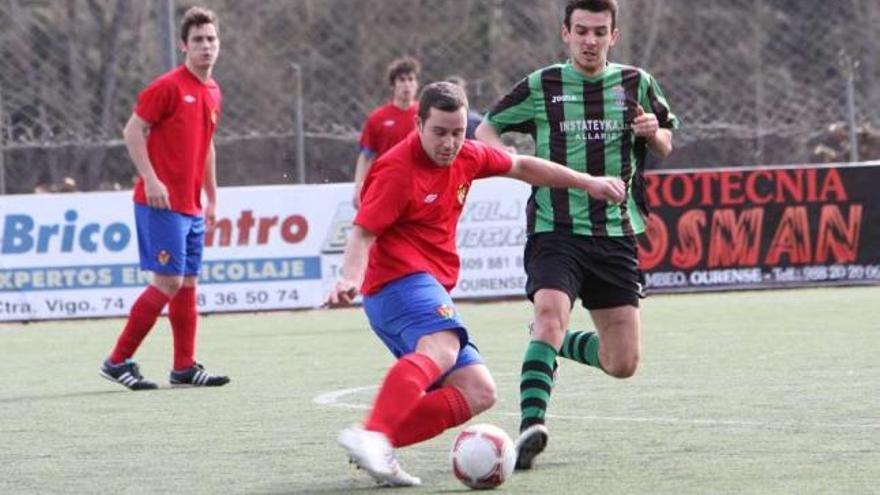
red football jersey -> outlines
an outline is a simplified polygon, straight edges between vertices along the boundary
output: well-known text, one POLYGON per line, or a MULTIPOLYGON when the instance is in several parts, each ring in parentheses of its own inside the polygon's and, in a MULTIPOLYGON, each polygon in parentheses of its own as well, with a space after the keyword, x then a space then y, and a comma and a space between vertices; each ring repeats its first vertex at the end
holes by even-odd
POLYGON ((401 109, 391 102, 378 108, 371 113, 364 124, 359 144, 362 152, 367 156, 377 158, 382 155, 405 138, 409 133, 415 129, 415 118, 418 112, 418 104, 414 103, 407 109, 401 109))
MULTIPOLYGON (((140 93, 134 112, 151 126, 147 140, 147 147, 150 161, 158 177, 168 189, 171 209, 177 212, 189 215, 201 214, 201 194, 207 155, 211 141, 220 113, 222 97, 219 86, 212 78, 205 83, 182 65, 157 78, 140 93)), ((134 202, 147 205, 143 180, 138 178, 135 185, 134 202)))
POLYGON ((431 161, 423 150, 418 133, 414 132, 374 163, 366 177, 361 198, 361 206, 353 222, 377 236, 369 254, 368 266, 361 292, 368 295, 376 292, 387 283, 412 273, 423 272, 431 274, 450 292, 458 281, 459 261, 456 246, 456 228, 467 194, 474 179, 505 174, 512 168, 512 157, 506 153, 476 141, 466 141, 457 157, 450 166, 440 166, 431 161))

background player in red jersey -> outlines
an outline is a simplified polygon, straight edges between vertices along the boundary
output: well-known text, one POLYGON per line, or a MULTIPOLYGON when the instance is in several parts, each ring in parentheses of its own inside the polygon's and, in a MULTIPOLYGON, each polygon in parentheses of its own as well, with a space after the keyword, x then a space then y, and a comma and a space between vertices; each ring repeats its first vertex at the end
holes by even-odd
POLYGON ((403 471, 394 455, 394 449, 427 440, 493 406, 495 399, 495 384, 448 295, 458 281, 459 261, 455 243, 457 223, 473 180, 493 176, 505 176, 540 185, 580 188, 592 196, 611 201, 624 200, 623 181, 580 173, 539 158, 507 154, 482 143, 465 140, 468 105, 463 90, 453 83, 441 82, 427 86, 420 97, 417 130, 375 162, 365 181, 361 205, 345 249, 341 278, 325 298, 326 306, 348 305, 360 289, 364 296, 364 307, 373 330, 398 360, 388 371, 364 424, 342 430, 338 440, 352 459, 378 481, 393 486, 419 485, 421 480, 403 471))
POLYGON ((152 281, 135 302, 115 347, 100 369, 101 376, 133 390, 156 389, 157 385, 143 377, 132 357, 166 305, 173 332, 174 362, 170 377, 171 385, 220 386, 230 382, 228 377, 210 375, 194 360, 197 318, 195 286, 201 263, 206 221, 209 226, 214 222, 216 209, 215 153, 213 135, 221 110, 221 92, 211 74, 219 52, 218 24, 215 14, 207 9, 193 7, 184 14, 181 27, 181 48, 185 53, 185 63, 159 77, 140 93, 135 109, 124 129, 124 140, 138 173, 134 194, 135 211, 141 270, 154 272, 152 281), (202 189, 208 200, 203 212, 201 201, 202 189))
POLYGON ((420 63, 412 57, 403 57, 394 60, 388 65, 387 76, 392 92, 391 101, 371 112, 364 124, 359 144, 360 152, 357 159, 354 179, 355 185, 353 199, 355 208, 360 207, 360 195, 363 182, 374 160, 379 157, 407 136, 415 127, 415 119, 418 109, 416 99, 418 92, 418 79, 420 72, 420 63))

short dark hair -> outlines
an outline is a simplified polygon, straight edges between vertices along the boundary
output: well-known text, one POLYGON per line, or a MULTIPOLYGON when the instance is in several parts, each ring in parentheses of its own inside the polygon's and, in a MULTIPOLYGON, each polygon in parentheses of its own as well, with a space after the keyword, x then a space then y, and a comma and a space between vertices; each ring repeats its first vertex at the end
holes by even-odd
POLYGON ((387 75, 390 85, 393 86, 398 78, 407 74, 413 74, 417 79, 420 74, 421 65, 415 58, 408 56, 403 56, 392 61, 388 66, 387 71, 387 75))
POLYGON ((457 85, 461 87, 467 91, 467 83, 465 79, 461 76, 457 75, 450 75, 445 78, 446 81, 457 85))
POLYGON ((617 0, 569 0, 565 8, 565 15, 564 24, 567 30, 571 30, 571 16, 575 10, 586 10, 595 13, 599 13, 607 11, 611 13, 612 24, 611 27, 613 30, 616 26, 616 20, 618 9, 617 0))
POLYGON ((432 83, 424 87, 420 94, 418 115, 422 121, 427 120, 431 108, 435 108, 441 111, 448 112, 454 112, 463 107, 468 108, 468 103, 467 98, 463 89, 459 86, 450 82, 445 81, 432 83))
POLYGON ((192 27, 198 27, 207 24, 213 24, 215 28, 219 28, 216 14, 212 11, 202 7, 194 6, 187 10, 182 18, 180 32, 183 43, 187 43, 189 33, 192 27))

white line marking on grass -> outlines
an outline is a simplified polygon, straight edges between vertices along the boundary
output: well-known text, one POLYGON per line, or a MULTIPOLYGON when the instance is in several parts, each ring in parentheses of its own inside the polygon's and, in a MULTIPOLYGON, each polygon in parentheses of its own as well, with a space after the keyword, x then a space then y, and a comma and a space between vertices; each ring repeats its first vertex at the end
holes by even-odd
MULTIPOLYGON (((625 417, 547 414, 545 417, 562 420, 588 420, 645 423, 706 425, 713 426, 749 426, 773 428, 821 427, 867 429, 875 429, 880 428, 880 424, 858 424, 836 423, 806 422, 787 422, 771 423, 755 421, 706 419, 692 419, 657 417, 625 417)), ((519 417, 519 413, 499 413, 503 415, 519 417)))
POLYGON ((338 399, 345 396, 350 395, 363 391, 377 389, 377 386, 365 386, 363 387, 358 387, 329 392, 321 394, 314 398, 313 401, 315 404, 333 407, 364 410, 368 409, 369 405, 359 404, 354 404, 342 402, 338 402, 338 399))
MULTIPOLYGON (((880 424, 859 424, 837 423, 807 422, 787 422, 771 423, 755 421, 707 419, 694 419, 659 417, 626 417, 558 414, 546 414, 547 419, 568 420, 578 421, 583 420, 640 423, 703 425, 710 426, 746 426, 772 428, 822 427, 860 429, 880 429, 880 424)), ((323 393, 313 398, 313 403, 324 406, 358 410, 368 410, 370 405, 345 402, 340 400, 344 397, 366 391, 378 389, 378 386, 362 386, 323 393)), ((513 417, 519 417, 521 413, 496 412, 496 414, 513 417)))

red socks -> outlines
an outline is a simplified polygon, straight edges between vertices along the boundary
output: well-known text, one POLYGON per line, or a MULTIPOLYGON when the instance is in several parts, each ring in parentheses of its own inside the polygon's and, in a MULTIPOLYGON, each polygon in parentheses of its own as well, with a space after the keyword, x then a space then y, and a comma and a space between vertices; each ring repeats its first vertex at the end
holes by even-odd
POLYGON ((198 314, 196 304, 196 288, 183 286, 170 302, 168 315, 172 328, 174 347, 174 371, 181 371, 192 366, 194 362, 196 333, 198 314))
POLYGON ((426 355, 413 352, 402 357, 389 370, 376 397, 372 410, 364 425, 366 429, 381 432, 390 438, 394 438, 394 433, 402 422, 414 409, 425 394, 425 390, 442 375, 442 371, 432 359, 426 355))
MULTIPOLYGON (((149 285, 132 306, 125 328, 119 337, 115 348, 109 358, 110 364, 119 364, 132 357, 158 318, 169 299, 165 294, 153 285, 149 285)), ((198 315, 196 303, 196 287, 182 287, 170 302, 168 316, 172 326, 174 345, 174 369, 179 371, 194 365, 196 329, 198 315)))
POLYGON ((154 286, 150 285, 140 295, 132 307, 126 324, 109 359, 111 364, 119 364, 132 357, 141 343, 155 323, 161 312, 170 299, 154 286))
POLYGON ((423 354, 411 353, 399 359, 395 365, 389 370, 377 395, 372 411, 365 424, 365 429, 383 432, 396 448, 407 446, 435 437, 447 429, 464 423, 472 416, 470 408, 460 390, 451 386, 442 387, 427 394, 423 392, 442 375, 442 371, 431 358, 423 354))
POLYGON ((455 387, 447 386, 433 391, 423 396, 412 411, 396 428, 394 434, 390 439, 392 444, 396 448, 404 447, 427 440, 440 434, 447 429, 463 424, 472 417, 471 410, 460 390, 455 387))

